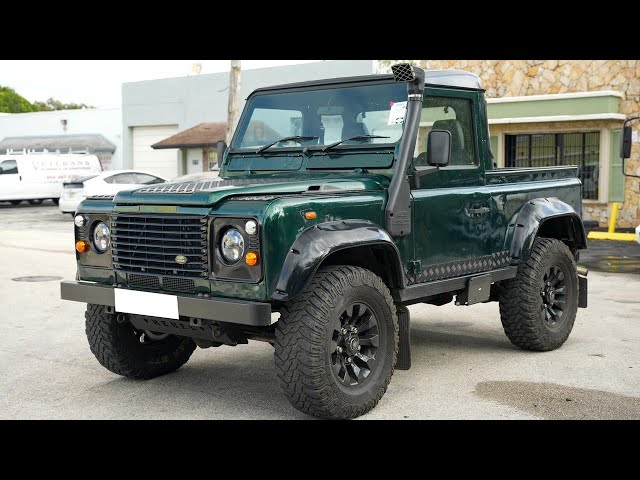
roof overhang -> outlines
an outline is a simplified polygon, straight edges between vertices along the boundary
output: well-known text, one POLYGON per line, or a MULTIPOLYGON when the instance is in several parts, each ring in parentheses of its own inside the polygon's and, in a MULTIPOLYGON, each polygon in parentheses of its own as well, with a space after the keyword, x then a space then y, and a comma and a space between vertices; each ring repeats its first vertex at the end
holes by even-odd
POLYGON ((216 147, 218 142, 209 142, 207 143, 197 143, 193 144, 185 143, 174 144, 156 145, 152 145, 152 148, 156 150, 161 149, 180 149, 201 148, 205 148, 216 147))
POLYGON ((609 120, 625 120, 625 115, 620 112, 620 103, 623 98, 623 93, 611 90, 600 91, 512 97, 492 98, 487 100, 489 124, 502 124, 573 121, 609 120))

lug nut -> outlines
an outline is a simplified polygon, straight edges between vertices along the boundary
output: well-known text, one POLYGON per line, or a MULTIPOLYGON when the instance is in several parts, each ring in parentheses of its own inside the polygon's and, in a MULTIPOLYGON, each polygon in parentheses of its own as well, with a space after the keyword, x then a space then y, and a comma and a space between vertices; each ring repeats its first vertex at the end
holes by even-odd
POLYGON ((351 327, 351 332, 357 332, 357 328, 354 326, 351 327))
POLYGON ((346 359, 346 363, 351 363, 351 361, 352 361, 350 357, 347 357, 346 359))
POLYGON ((341 329, 341 334, 344 335, 347 333, 347 330, 344 328, 341 329))
POLYGON ((342 353, 343 350, 342 347, 338 346, 336 350, 338 353, 342 353))
POLYGON ((359 345, 358 344, 357 350, 360 351, 361 350, 361 346, 359 345))

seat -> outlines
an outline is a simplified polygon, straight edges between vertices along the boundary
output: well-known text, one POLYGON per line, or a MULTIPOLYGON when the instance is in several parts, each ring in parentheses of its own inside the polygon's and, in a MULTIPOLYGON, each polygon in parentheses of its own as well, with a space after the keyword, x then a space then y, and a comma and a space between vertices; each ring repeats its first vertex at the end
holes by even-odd
POLYGON ((450 165, 466 165, 470 163, 464 147, 464 134, 462 126, 459 120, 455 119, 447 119, 445 120, 438 120, 434 122, 432 130, 446 130, 450 132, 452 137, 451 152, 451 158, 450 165))
POLYGON ((342 129, 342 140, 347 139, 352 137, 357 136, 367 135, 366 127, 363 123, 355 122, 345 122, 342 129))

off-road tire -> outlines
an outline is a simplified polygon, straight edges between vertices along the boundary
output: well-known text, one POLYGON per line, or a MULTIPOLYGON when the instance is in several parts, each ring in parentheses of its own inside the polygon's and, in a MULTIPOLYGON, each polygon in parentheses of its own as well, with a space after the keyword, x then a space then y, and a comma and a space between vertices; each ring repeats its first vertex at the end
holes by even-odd
POLYGON ((196 346, 193 340, 189 338, 170 335, 164 339, 147 344, 141 344, 131 324, 127 321, 120 323, 116 320, 116 315, 107 313, 104 306, 92 304, 88 304, 85 315, 86 323, 86 333, 91 350, 101 365, 114 373, 133 379, 151 379, 175 371, 188 361, 196 346))
POLYGON ((527 350, 540 351, 549 351, 559 348, 567 339, 573 328, 578 305, 578 280, 575 259, 568 247, 560 240, 548 238, 537 238, 534 244, 529 260, 519 266, 516 278, 501 282, 499 290, 499 305, 502 324, 506 335, 514 345, 527 350), (544 319, 545 310, 542 292, 544 285, 544 274, 553 266, 559 267, 564 274, 566 286, 566 306, 562 316, 566 315, 561 324, 552 329, 544 319))
POLYGON ((276 330, 275 363, 280 385, 291 404, 299 410, 313 416, 331 419, 348 419, 360 416, 374 408, 386 391, 396 364, 398 349, 398 324, 394 302, 386 285, 377 275, 363 268, 351 266, 329 266, 320 268, 304 291, 283 306, 276 330), (375 366, 361 385, 351 386, 342 385, 332 370, 330 345, 334 322, 351 303, 363 302, 370 306, 379 324, 380 340, 375 366))

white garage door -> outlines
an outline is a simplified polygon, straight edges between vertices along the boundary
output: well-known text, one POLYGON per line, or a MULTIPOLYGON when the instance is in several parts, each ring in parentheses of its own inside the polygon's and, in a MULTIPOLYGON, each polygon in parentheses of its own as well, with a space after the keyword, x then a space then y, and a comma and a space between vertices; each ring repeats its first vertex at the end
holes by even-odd
POLYGON ((165 125, 163 126, 148 126, 134 127, 132 136, 133 150, 133 168, 147 171, 169 179, 178 176, 179 156, 179 150, 175 149, 168 149, 154 150, 150 146, 178 133, 178 125, 165 125))

